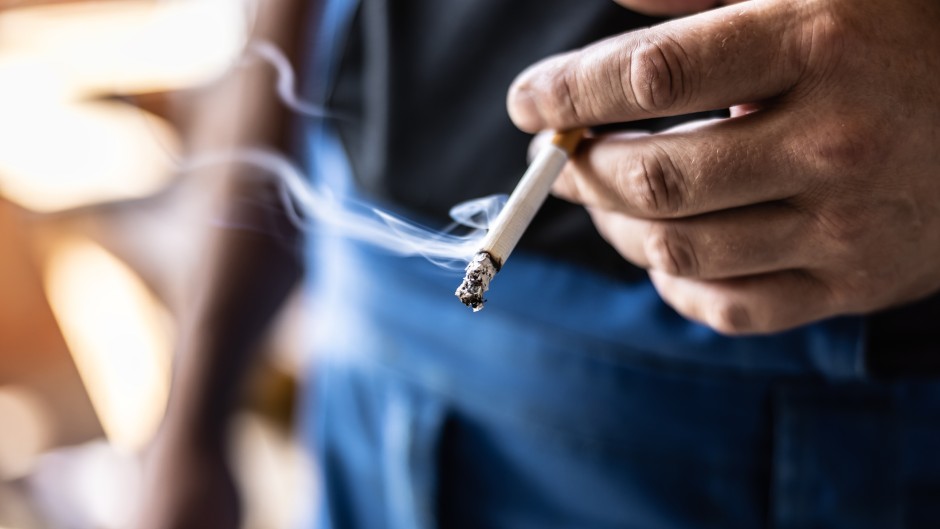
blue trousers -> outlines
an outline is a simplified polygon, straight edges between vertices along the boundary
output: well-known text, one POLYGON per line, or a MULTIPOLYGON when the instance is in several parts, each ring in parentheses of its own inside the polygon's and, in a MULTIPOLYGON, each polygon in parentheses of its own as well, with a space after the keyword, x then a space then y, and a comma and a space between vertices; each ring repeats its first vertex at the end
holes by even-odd
POLYGON ((521 254, 514 255, 494 280, 487 309, 474 315, 451 296, 461 274, 445 273, 420 260, 395 258, 339 239, 320 237, 310 251, 316 275, 312 288, 316 303, 312 333, 317 355, 305 401, 305 434, 320 463, 322 489, 319 528, 589 528, 620 527, 649 529, 820 528, 940 528, 940 384, 931 381, 881 383, 870 380, 863 368, 863 320, 833 320, 776 336, 729 339, 681 318, 661 302, 649 284, 621 285, 571 266, 521 254))

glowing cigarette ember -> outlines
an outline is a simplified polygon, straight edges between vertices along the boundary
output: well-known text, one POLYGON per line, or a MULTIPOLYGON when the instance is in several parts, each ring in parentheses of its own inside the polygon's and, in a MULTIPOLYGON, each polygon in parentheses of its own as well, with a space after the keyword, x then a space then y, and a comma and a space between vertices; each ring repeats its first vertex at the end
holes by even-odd
POLYGON ((540 150, 515 189, 484 240, 480 249, 467 266, 465 278, 454 294, 476 313, 483 309, 485 301, 484 294, 488 290, 490 282, 505 262, 550 192, 551 186, 561 172, 583 135, 583 128, 554 134, 551 142, 540 150))

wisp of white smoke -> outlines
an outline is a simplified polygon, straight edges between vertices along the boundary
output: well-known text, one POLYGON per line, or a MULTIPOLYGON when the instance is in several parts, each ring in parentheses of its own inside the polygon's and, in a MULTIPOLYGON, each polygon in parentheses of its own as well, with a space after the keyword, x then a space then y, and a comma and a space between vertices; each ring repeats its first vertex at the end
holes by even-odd
MULTIPOLYGON (((281 153, 263 148, 243 148, 231 151, 200 154, 179 163, 182 172, 226 164, 238 164, 256 167, 264 174, 277 179, 280 186, 283 203, 291 220, 300 227, 323 226, 335 233, 367 243, 402 256, 422 256, 441 267, 461 270, 477 251, 486 231, 506 203, 507 195, 494 195, 468 201, 454 206, 449 213, 455 222, 442 231, 431 229, 399 216, 357 200, 337 197, 326 185, 314 185, 298 166, 281 153), (463 232, 459 236, 454 232, 459 229, 463 232)), ((279 99, 290 109, 304 116, 316 119, 334 119, 338 117, 318 105, 305 101, 297 94, 295 71, 281 50, 268 41, 251 41, 246 47, 242 61, 260 59, 270 64, 277 73, 276 89, 279 99)))

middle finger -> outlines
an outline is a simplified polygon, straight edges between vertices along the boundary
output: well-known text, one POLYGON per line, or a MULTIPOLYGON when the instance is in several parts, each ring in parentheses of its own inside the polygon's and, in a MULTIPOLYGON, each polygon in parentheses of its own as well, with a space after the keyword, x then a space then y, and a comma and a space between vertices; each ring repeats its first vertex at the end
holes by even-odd
POLYGON ((759 112, 736 118, 715 120, 655 134, 630 134, 610 135, 587 140, 560 176, 553 190, 556 195, 587 206, 619 211, 635 217, 652 219, 679 218, 793 197, 808 188, 802 172, 793 170, 788 149, 784 148, 790 129, 784 120, 774 119, 773 112, 759 112))
POLYGON ((769 203, 682 219, 650 220, 636 218, 618 212, 596 209, 590 210, 594 222, 605 239, 625 258, 644 268, 659 270, 674 276, 690 277, 702 279, 723 279, 806 267, 826 257, 812 235, 813 222, 807 213, 784 203, 769 203))

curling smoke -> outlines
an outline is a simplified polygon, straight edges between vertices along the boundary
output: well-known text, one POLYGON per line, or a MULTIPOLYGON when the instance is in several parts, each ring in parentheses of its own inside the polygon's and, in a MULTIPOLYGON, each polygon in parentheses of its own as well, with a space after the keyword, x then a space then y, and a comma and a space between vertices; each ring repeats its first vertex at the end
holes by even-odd
POLYGON ((445 231, 433 230, 391 213, 354 200, 340 200, 325 186, 314 186, 308 181, 300 168, 278 152, 257 148, 248 148, 226 153, 207 154, 186 162, 181 170, 194 171, 206 167, 235 164, 253 166, 278 179, 282 199, 289 217, 297 226, 304 228, 318 227, 328 228, 331 232, 367 243, 402 256, 421 256, 440 266, 447 268, 462 268, 476 252, 487 228, 506 202, 506 195, 496 195, 472 200, 455 206, 450 212, 455 222, 445 231), (458 235, 451 233, 459 226, 472 228, 469 233, 458 235))
MULTIPOLYGON (((486 231, 506 203, 507 195, 495 195, 472 200, 454 206, 449 213, 455 222, 443 231, 434 230, 360 201, 337 198, 326 185, 313 185, 300 168, 281 153, 263 148, 245 148, 229 152, 207 153, 180 163, 184 172, 212 166, 235 164, 253 166, 278 180, 285 209, 290 219, 301 228, 322 227, 340 235, 365 242, 401 256, 421 256, 444 268, 462 269, 477 251, 486 231), (460 235, 454 233, 460 226, 467 228, 460 235)), ((257 57, 270 64, 277 73, 276 85, 278 97, 290 109, 304 116, 316 119, 335 119, 339 117, 320 106, 303 100, 297 93, 295 73, 288 60, 274 44, 264 41, 253 41, 246 48, 246 58, 257 57)))
POLYGON ((289 108, 302 115, 315 118, 337 117, 331 115, 320 106, 303 101, 298 95, 296 89, 296 77, 294 71, 287 58, 278 47, 268 41, 258 40, 249 43, 246 52, 259 58, 270 64, 275 70, 277 74, 276 89, 280 100, 289 108))

